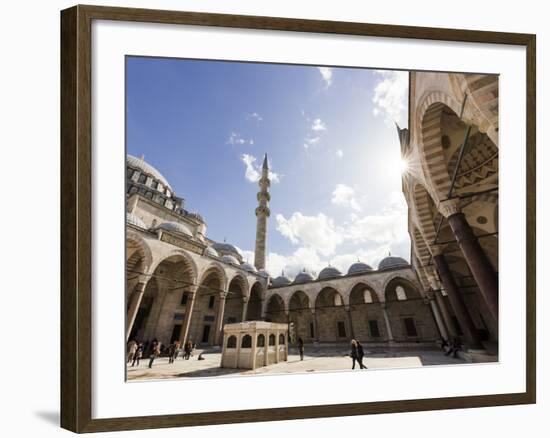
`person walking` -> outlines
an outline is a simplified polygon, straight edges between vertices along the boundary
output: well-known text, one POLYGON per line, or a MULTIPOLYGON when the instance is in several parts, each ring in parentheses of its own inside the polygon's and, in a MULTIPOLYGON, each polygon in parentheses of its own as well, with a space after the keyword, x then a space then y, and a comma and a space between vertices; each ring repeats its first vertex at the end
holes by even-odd
POLYGON ((174 344, 174 349, 173 362, 176 360, 181 350, 181 345, 180 341, 176 341, 174 344))
POLYGON ((362 344, 357 340, 356 339, 357 357, 357 362, 359 363, 360 367, 360 369, 367 369, 367 368, 363 363, 364 352, 362 344))
POLYGON ((362 359, 364 355, 363 349, 360 345, 357 340, 353 339, 351 341, 351 351, 350 355, 352 359, 352 369, 355 369, 355 365, 356 361, 360 364, 360 369, 366 368, 362 363, 362 359))
POLYGON ((150 368, 152 368, 153 363, 156 357, 158 357, 160 354, 161 349, 161 345, 159 341, 154 340, 152 344, 152 349, 151 353, 149 357, 150 358, 148 366, 150 368))
POLYGON ((189 340, 185 343, 184 348, 184 352, 183 359, 185 360, 189 360, 191 354, 192 344, 190 340, 189 340))
POLYGON ((169 360, 168 363, 170 364, 174 362, 175 344, 173 343, 171 343, 167 349, 167 355, 169 360))
POLYGON ((304 343, 301 337, 299 337, 298 340, 298 348, 301 362, 302 360, 303 362, 304 354, 304 343))
POLYGON ((141 343, 139 343, 136 351, 133 357, 133 360, 131 365, 132 367, 137 364, 138 367, 139 365, 139 363, 143 353, 143 344, 141 343))

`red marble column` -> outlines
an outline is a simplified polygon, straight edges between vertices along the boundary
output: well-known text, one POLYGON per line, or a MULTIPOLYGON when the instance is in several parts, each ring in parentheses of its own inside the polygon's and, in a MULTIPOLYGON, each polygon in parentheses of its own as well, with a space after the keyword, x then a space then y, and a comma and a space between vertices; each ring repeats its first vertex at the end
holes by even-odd
POLYGON ((452 307, 464 335, 468 347, 474 349, 483 349, 482 344, 477 330, 466 307, 452 276, 451 272, 445 259, 443 254, 436 254, 433 258, 435 264, 441 280, 449 298, 452 307))

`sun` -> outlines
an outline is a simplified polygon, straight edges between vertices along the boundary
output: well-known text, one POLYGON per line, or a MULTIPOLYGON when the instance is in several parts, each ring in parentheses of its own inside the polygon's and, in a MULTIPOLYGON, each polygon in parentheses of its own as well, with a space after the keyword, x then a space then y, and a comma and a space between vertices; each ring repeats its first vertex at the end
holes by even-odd
POLYGON ((409 171, 409 161, 405 158, 401 157, 399 161, 399 170, 401 175, 403 175, 409 171))

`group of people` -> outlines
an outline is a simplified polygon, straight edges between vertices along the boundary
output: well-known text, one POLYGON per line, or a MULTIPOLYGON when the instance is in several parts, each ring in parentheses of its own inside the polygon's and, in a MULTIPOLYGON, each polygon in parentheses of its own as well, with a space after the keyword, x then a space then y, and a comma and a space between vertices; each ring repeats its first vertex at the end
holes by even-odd
POLYGON ((129 341, 127 349, 127 364, 131 364, 130 367, 139 366, 140 360, 144 354, 148 354, 149 359, 148 368, 152 368, 155 359, 164 355, 168 357, 170 363, 174 363, 179 354, 183 351, 183 360, 189 360, 196 346, 190 339, 182 345, 180 341, 176 341, 166 347, 162 345, 162 343, 156 339, 153 339, 150 343, 148 340, 145 344, 134 340, 129 341))
POLYGON ((453 358, 458 358, 458 353, 462 348, 462 344, 459 337, 454 337, 452 341, 449 343, 445 338, 441 338, 440 345, 441 343, 441 349, 445 352, 445 356, 450 356, 451 354, 453 358))

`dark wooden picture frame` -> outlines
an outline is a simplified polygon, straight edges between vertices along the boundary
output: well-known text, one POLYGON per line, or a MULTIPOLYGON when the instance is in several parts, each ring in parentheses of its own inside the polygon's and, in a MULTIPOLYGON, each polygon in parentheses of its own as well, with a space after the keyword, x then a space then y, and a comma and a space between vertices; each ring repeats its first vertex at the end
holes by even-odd
POLYGON ((447 29, 280 18, 88 6, 76 6, 61 12, 61 426, 75 432, 89 432, 296 419, 433 410, 536 403, 536 242, 536 175, 535 171, 536 107, 536 35, 524 34, 447 29), (91 268, 92 228, 91 83, 91 27, 93 20, 107 20, 302 32, 499 44, 524 46, 526 50, 526 122, 527 170, 526 303, 526 391, 522 393, 328 405, 170 415, 92 419, 92 363, 90 355, 92 348, 92 325, 91 268))

